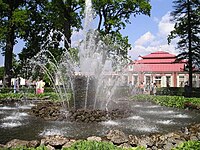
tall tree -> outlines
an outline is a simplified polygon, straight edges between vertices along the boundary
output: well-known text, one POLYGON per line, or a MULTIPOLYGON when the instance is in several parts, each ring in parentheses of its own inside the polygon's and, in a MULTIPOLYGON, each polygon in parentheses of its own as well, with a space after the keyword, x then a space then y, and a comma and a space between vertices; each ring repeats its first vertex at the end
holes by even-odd
POLYGON ((175 0, 173 1, 174 5, 174 10, 171 14, 172 17, 175 22, 174 30, 172 31, 168 37, 168 39, 169 43, 170 43, 172 39, 179 37, 179 40, 177 44, 177 49, 179 49, 180 53, 177 57, 178 60, 186 59, 188 63, 189 75, 189 86, 191 90, 190 91, 192 90, 192 76, 195 64, 199 64, 200 52, 200 46, 199 48, 200 41, 199 37, 200 29, 200 10, 199 12, 200 1, 198 0, 175 0))
POLYGON ((84 0, 52 0, 49 4, 48 8, 48 12, 47 16, 52 25, 51 27, 52 31, 59 31, 63 33, 66 39, 65 46, 67 49, 69 48, 71 43, 71 39, 72 31, 75 30, 80 30, 78 29, 82 28, 81 23, 81 17, 82 17, 80 13, 84 5, 84 0))
POLYGON ((26 65, 31 61, 28 61, 42 50, 49 50, 57 61, 61 60, 61 57, 66 50, 73 51, 69 48, 71 44, 71 37, 73 30, 78 30, 82 27, 81 24, 81 17, 80 12, 83 7, 84 1, 82 0, 54 0, 50 1, 46 0, 33 0, 26 3, 26 8, 28 16, 27 22, 26 20, 27 25, 24 29, 25 33, 20 37, 24 38, 25 46, 22 51, 19 55, 21 67, 21 73, 23 74, 24 70, 23 67, 27 68, 30 65, 26 65), (63 40, 63 36, 65 38, 64 43, 65 48, 59 46, 59 43, 63 40))
POLYGON ((0 45, 4 52, 5 57, 4 68, 5 66, 4 84, 7 86, 11 86, 12 69, 13 49, 14 46, 16 42, 16 39, 19 34, 18 30, 17 29, 19 26, 24 25, 24 19, 26 19, 26 16, 24 10, 23 12, 23 7, 25 3, 25 0, 11 1, 13 0, 0 0, 0 42, 1 44, 0 45))
POLYGON ((121 33, 121 29, 125 29, 126 25, 131 23, 130 21, 130 17, 132 16, 136 16, 142 14, 146 15, 150 15, 150 11, 151 7, 149 3, 149 0, 93 0, 94 8, 95 12, 99 19, 98 24, 97 30, 104 36, 105 35, 110 36, 113 45, 118 45, 118 47, 115 53, 117 54, 121 54, 124 58, 127 58, 127 53, 130 48, 131 48, 129 43, 128 42, 128 37, 123 37, 121 33))
POLYGON ((60 60, 60 58, 65 50, 69 50, 71 43, 71 37, 73 30, 78 30, 82 27, 81 24, 81 17, 80 13, 83 6, 83 0, 54 0, 50 1, 46 0, 42 0, 38 1, 30 1, 28 7, 29 16, 28 25, 29 25, 26 30, 24 37, 26 43, 25 47, 20 54, 20 59, 24 66, 28 59, 29 59, 36 55, 42 49, 48 49, 52 53, 56 60, 60 60), (59 42, 63 39, 63 35, 65 39, 64 43, 65 49, 63 47, 59 47, 59 42))
POLYGON ((4 74, 4 67, 0 67, 0 80, 3 80, 4 74))

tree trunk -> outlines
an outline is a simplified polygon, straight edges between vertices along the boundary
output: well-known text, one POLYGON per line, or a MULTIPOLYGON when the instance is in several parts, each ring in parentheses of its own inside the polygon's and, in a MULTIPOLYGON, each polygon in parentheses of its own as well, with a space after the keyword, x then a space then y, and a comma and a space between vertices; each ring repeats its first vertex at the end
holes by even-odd
POLYGON ((188 63, 189 69, 189 88, 190 88, 189 92, 189 96, 191 96, 192 92, 192 86, 193 88, 192 81, 192 75, 193 71, 192 62, 192 47, 191 43, 192 45, 191 41, 192 43, 191 34, 191 14, 190 16, 191 11, 190 4, 190 0, 187 0, 187 7, 188 11, 187 9, 188 17, 188 41, 189 57, 188 63))
POLYGON ((72 12, 71 7, 71 0, 69 0, 67 1, 67 5, 66 7, 64 2, 63 1, 64 15, 64 27, 63 25, 64 30, 64 34, 67 40, 64 44, 66 49, 69 49, 71 44, 71 10, 72 12))
MULTIPOLYGON (((12 72, 12 67, 13 53, 14 41, 15 37, 14 33, 15 35, 14 30, 15 30, 13 25, 10 22, 10 25, 8 27, 9 30, 8 30, 6 42, 5 55, 5 59, 4 66, 5 70, 4 77, 4 86, 9 87, 11 87, 11 81, 13 70, 12 72)), ((11 9, 9 16, 11 16, 8 19, 9 21, 12 15, 12 11, 11 9)))

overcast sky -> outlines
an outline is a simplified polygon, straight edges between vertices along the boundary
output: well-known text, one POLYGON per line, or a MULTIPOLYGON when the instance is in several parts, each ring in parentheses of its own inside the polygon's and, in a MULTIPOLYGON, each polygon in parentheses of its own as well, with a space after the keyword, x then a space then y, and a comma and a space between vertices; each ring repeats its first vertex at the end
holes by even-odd
MULTIPOLYGON (((169 52, 173 54, 177 54, 178 52, 175 48, 175 42, 174 40, 172 44, 168 45, 167 40, 167 36, 173 28, 174 24, 170 21, 170 12, 173 10, 172 5, 172 0, 151 0, 151 4, 152 8, 150 17, 142 15, 135 17, 137 18, 133 17, 131 19, 131 24, 128 24, 125 30, 122 31, 122 34, 129 37, 129 42, 132 46, 132 50, 128 53, 129 55, 133 60, 138 59, 139 55, 143 56, 156 51, 160 50, 169 52)), ((17 54, 22 50, 23 46, 23 42, 19 41, 19 42, 16 46, 15 44, 14 50, 15 54, 17 54)), ((4 57, 0 55, 0 66, 3 66, 4 62, 4 57)), ((74 37, 79 35, 80 34, 76 33, 75 32, 74 37)))

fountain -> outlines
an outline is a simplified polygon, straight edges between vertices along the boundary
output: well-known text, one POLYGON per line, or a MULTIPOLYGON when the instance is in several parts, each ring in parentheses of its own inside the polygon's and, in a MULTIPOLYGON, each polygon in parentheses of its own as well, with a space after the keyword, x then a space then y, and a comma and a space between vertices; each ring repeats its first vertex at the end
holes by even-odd
MULTIPOLYGON (((100 37, 99 33, 91 28, 92 20, 93 17, 91 0, 86 0, 85 19, 84 29, 83 32, 85 37, 79 45, 78 48, 79 54, 78 52, 79 61, 77 62, 72 55, 70 51, 72 49, 67 49, 63 46, 66 41, 65 37, 63 35, 63 41, 64 42, 59 46, 66 50, 60 62, 57 62, 53 56, 48 50, 44 49, 40 52, 32 59, 30 60, 34 68, 39 65, 44 73, 48 75, 51 82, 61 101, 67 101, 67 108, 84 109, 99 109, 108 111, 108 106, 112 98, 115 94, 116 89, 126 83, 122 83, 124 77, 124 73, 122 71, 125 64, 124 62, 128 60, 121 61, 121 56, 117 55, 112 49, 112 53, 108 53, 111 47, 103 42, 100 37), (47 69, 47 65, 50 66, 47 69), (71 94, 71 97, 68 96, 71 94)), ((56 41, 52 41, 53 44, 56 41)), ((36 69, 32 69, 33 71, 36 69)))

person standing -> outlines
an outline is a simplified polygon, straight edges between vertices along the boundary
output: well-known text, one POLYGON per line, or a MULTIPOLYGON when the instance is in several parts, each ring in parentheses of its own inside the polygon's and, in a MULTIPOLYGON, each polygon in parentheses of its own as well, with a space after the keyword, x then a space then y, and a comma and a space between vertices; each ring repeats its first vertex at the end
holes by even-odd
POLYGON ((36 94, 38 94, 40 93, 39 86, 40 82, 39 78, 36 82, 36 90, 35 88, 36 92, 35 90, 36 94))
POLYGON ((129 89, 128 89, 130 96, 132 93, 132 85, 133 87, 132 82, 131 80, 128 85, 129 89))
POLYGON ((154 85, 153 81, 150 85, 150 95, 153 95, 153 91, 154 85))
POLYGON ((19 91, 19 80, 20 79, 16 78, 14 80, 14 93, 18 93, 19 91))
POLYGON ((44 91, 45 81, 44 83, 42 79, 36 82, 36 94, 40 94, 45 92, 44 91))
POLYGON ((189 87, 188 82, 185 82, 184 91, 184 96, 186 97, 190 97, 189 92, 190 92, 190 88, 189 87))
POLYGON ((153 86, 153 95, 156 95, 157 89, 156 83, 154 83, 153 86))

